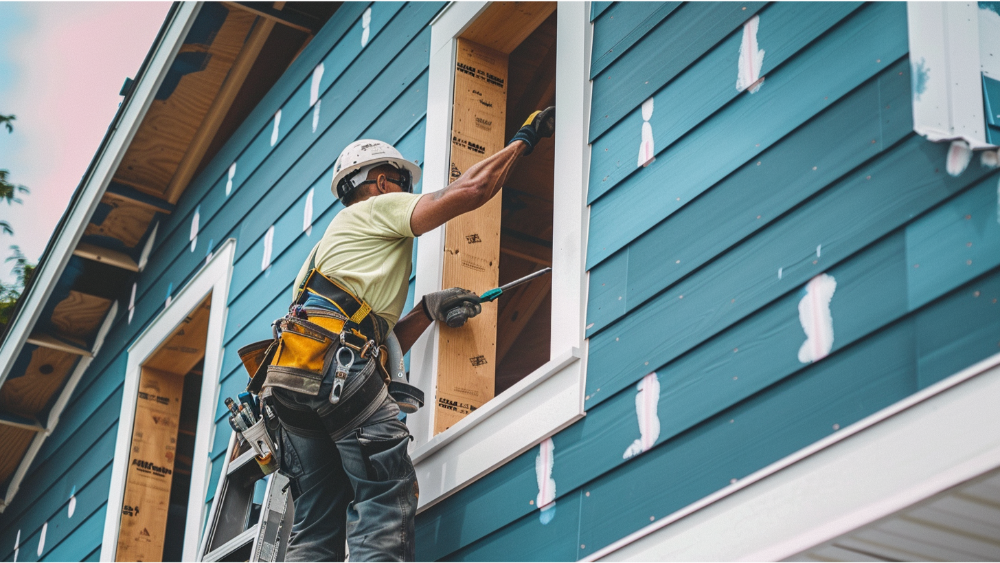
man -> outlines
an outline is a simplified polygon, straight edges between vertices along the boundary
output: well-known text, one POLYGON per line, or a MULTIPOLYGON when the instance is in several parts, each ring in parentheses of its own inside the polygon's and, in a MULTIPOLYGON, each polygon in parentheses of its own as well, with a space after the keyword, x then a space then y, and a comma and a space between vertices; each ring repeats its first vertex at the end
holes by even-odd
POLYGON ((379 345, 392 330, 405 353, 433 320, 443 321, 457 307, 466 318, 481 312, 478 295, 458 287, 428 294, 402 319, 411 266, 412 240, 459 215, 478 208, 491 199, 502 186, 520 156, 529 154, 539 139, 554 134, 555 109, 534 112, 505 148, 475 165, 445 189, 428 195, 411 194, 411 188, 420 178, 420 169, 385 142, 360 140, 346 147, 335 163, 332 189, 346 207, 336 216, 298 274, 291 314, 278 322, 281 341, 268 371, 262 395, 273 406, 280 423, 277 439, 282 473, 289 477, 295 517, 286 561, 343 561, 345 538, 353 561, 414 560, 414 523, 418 494, 416 475, 407 451, 409 432, 377 369, 379 345))

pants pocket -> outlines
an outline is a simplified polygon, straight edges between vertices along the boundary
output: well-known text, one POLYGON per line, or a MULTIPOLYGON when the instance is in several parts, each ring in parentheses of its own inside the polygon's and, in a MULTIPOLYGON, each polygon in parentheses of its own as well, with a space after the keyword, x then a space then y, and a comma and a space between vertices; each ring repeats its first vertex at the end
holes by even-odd
POLYGON ((368 479, 376 481, 399 480, 407 478, 414 473, 414 468, 407 452, 409 440, 409 433, 406 427, 398 420, 391 420, 359 429, 357 436, 365 466, 368 479))
POLYGON ((280 457, 280 461, 279 472, 289 478, 290 486, 293 500, 299 497, 301 492, 299 481, 303 474, 303 470, 300 458, 297 453, 287 432, 279 426, 278 431, 278 445, 280 457))

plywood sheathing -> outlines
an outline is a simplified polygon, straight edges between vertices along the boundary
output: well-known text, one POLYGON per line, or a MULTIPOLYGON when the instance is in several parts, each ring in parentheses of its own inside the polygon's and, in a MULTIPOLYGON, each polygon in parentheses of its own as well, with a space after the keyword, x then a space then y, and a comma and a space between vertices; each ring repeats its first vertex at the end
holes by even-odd
POLYGON ((209 46, 197 44, 183 44, 178 55, 190 52, 205 52, 208 56, 204 69, 184 75, 171 95, 166 100, 153 100, 145 117, 115 175, 115 181, 127 184, 145 193, 166 199, 165 193, 177 168, 203 121, 242 48, 257 16, 241 10, 231 10, 209 46))
POLYGON ((56 305, 53 311, 50 322, 60 335, 78 338, 86 338, 93 334, 98 329, 111 305, 112 300, 90 295, 70 289, 68 296, 56 305))
POLYGON ((149 368, 172 373, 182 376, 187 373, 204 358, 211 302, 209 298, 189 314, 171 336, 143 366, 149 368))
MULTIPOLYGON (((505 143, 507 54, 460 38, 457 45, 451 156, 452 179, 456 178, 474 164, 502 149, 505 143)), ((439 367, 435 418, 435 434, 445 430, 494 397, 496 346, 496 303, 485 303, 481 314, 461 328, 451 328, 441 323, 439 367)), ((481 208, 449 221, 446 227, 443 278, 443 287, 462 287, 480 294, 498 285, 499 272, 500 222, 502 194, 498 194, 481 208)))
POLYGON ((0 450, 4 451, 0 459, 0 483, 5 483, 17 469, 26 451, 35 437, 37 432, 0 424, 0 450))
POLYGON ((493 2, 470 26, 460 37, 474 41, 480 45, 509 55, 517 47, 556 10, 557 2, 493 2))
POLYGON ((168 513, 183 389, 183 376, 145 367, 141 372, 123 504, 121 508, 121 523, 116 556, 117 561, 162 561, 168 513))
POLYGON ((0 410, 34 419, 48 404, 72 370, 80 356, 63 351, 45 347, 38 347, 32 353, 24 375, 6 380, 0 390, 0 410))
POLYGON ((100 223, 96 223, 93 216, 84 231, 84 236, 100 236, 113 238, 121 242, 125 249, 134 249, 143 238, 157 212, 149 206, 111 193, 106 193, 101 202, 101 206, 106 213, 99 219, 100 223))

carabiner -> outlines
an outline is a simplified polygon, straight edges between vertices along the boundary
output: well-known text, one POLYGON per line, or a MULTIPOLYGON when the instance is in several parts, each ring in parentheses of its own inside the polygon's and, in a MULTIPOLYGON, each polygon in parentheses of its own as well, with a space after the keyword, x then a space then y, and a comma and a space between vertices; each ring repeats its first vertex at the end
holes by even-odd
POLYGON ((349 372, 355 360, 354 350, 342 345, 336 352, 336 360, 337 364, 333 386, 329 399, 330 403, 336 405, 340 400, 346 381, 349 372), (346 364, 342 361, 341 355, 345 350, 348 354, 349 358, 346 364))

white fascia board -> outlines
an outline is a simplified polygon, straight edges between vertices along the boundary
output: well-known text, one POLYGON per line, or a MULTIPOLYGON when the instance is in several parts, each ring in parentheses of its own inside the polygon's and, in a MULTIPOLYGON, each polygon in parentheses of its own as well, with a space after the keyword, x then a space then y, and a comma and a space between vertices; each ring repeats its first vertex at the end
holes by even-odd
POLYGON ((931 141, 963 140, 973 149, 996 148, 986 141, 986 128, 982 88, 980 57, 979 8, 977 2, 924 2, 907 2, 908 31, 913 99, 913 115, 914 131, 931 141))
POLYGON ((50 253, 35 273, 35 277, 19 313, 14 320, 6 338, 0 345, 0 386, 2 386, 71 256, 141 123, 155 95, 201 7, 202 3, 182 3, 176 11, 152 57, 146 70, 136 85, 118 122, 102 151, 95 156, 96 165, 80 188, 81 192, 61 229, 53 234, 54 242, 50 253))
POLYGON ((1000 410, 996 406, 1000 391, 1000 354, 996 354, 745 478, 593 554, 588 560, 631 561, 676 560, 725 560, 772 561, 790 557, 898 511, 1000 466, 1000 410))

